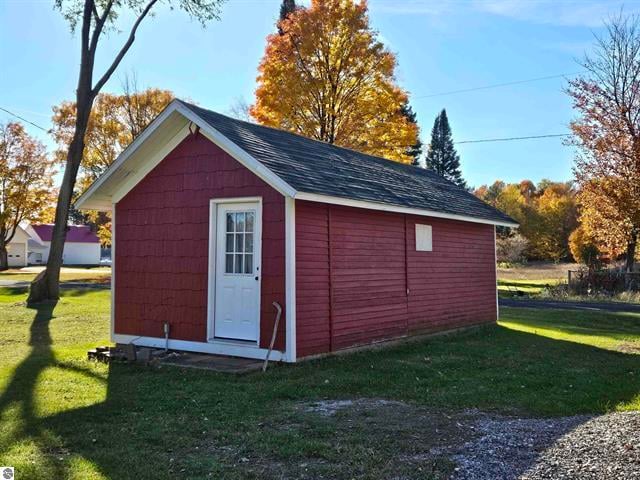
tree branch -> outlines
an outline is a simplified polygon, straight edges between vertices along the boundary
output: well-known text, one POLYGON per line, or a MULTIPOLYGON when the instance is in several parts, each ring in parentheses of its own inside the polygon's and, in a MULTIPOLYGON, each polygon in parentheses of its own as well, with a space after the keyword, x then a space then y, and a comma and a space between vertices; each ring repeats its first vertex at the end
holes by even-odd
POLYGON ((99 16, 94 4, 94 15, 96 19, 96 25, 93 31, 90 46, 89 48, 93 55, 95 55, 99 38, 103 30, 105 24, 110 14, 113 4, 113 0, 109 0, 109 1, 104 11, 102 16, 99 16))
POLYGON ((138 28, 142 21, 147 15, 151 9, 157 2, 159 0, 151 0, 139 15, 131 30, 128 38, 111 65, 92 89, 92 94, 97 95, 104 85, 109 79, 120 63, 133 43, 134 43, 136 33, 138 28))

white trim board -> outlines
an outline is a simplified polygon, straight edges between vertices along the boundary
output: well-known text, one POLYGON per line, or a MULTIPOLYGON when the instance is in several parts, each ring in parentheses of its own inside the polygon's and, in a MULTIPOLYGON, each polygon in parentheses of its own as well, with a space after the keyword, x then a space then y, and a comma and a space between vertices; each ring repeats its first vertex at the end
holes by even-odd
POLYGON ((111 309, 110 314, 110 335, 113 342, 115 335, 115 310, 116 302, 115 304, 116 278, 116 204, 113 204, 111 218, 112 216, 111 231, 111 269, 110 300, 111 309))
POLYGON ((360 208, 399 213, 401 213, 463 221, 465 222, 485 224, 512 227, 518 227, 517 223, 506 222, 483 219, 469 216, 439 212, 430 210, 399 206, 369 201, 364 201, 326 195, 299 192, 295 194, 295 199, 316 202, 360 208))
MULTIPOLYGON (((264 360, 268 350, 255 346, 241 345, 230 342, 199 342, 170 339, 168 341, 168 348, 172 350, 186 351, 211 354, 223 355, 264 360)), ((132 343, 137 346, 141 346, 165 349, 166 342, 164 338, 151 337, 120 334, 114 334, 112 340, 117 343, 129 344, 132 343)), ((284 353, 273 349, 269 358, 272 361, 284 361, 284 353)))
POLYGON ((291 362, 296 362, 297 358, 296 301, 296 249, 295 200, 287 197, 285 199, 285 285, 286 351, 286 361, 291 362))
POLYGON ((146 141, 175 111, 174 101, 153 120, 132 142, 107 169, 102 175, 91 184, 87 190, 81 194, 74 204, 77 209, 96 209, 92 205, 86 206, 85 205, 102 185, 116 172, 120 169, 123 165, 146 141))
POLYGON ((120 201, 128 193, 154 169, 159 165, 162 160, 168 155, 190 134, 189 125, 185 125, 171 138, 153 155, 149 156, 139 169, 128 175, 112 194, 112 201, 114 204, 120 201))

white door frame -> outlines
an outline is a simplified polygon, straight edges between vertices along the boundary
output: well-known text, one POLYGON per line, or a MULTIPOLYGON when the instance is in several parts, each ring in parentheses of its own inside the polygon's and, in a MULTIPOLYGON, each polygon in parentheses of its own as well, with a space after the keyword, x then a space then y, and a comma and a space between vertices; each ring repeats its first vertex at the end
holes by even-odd
POLYGON ((209 231, 209 249, 208 282, 207 323, 207 341, 210 343, 233 346, 235 351, 238 347, 263 350, 259 348, 260 331, 261 293, 262 273, 263 275, 261 258, 255 260, 260 267, 259 280, 257 288, 258 304, 257 338, 256 342, 239 341, 215 338, 216 285, 217 259, 217 240, 218 206, 222 204, 253 203, 257 204, 256 217, 260 224, 258 234, 254 240, 259 247, 260 257, 262 257, 262 197, 238 197, 236 198, 215 198, 210 200, 209 231))
MULTIPOLYGON (((233 202, 217 203, 216 259, 215 284, 213 334, 216 339, 222 339, 259 343, 260 325, 260 279, 262 274, 261 267, 261 237, 262 219, 258 201, 250 202, 233 202), (232 262, 231 271, 227 273, 228 267, 226 262, 229 245, 228 238, 228 215, 237 212, 250 212, 253 217, 251 231, 252 241, 250 270, 246 271, 244 262, 236 263, 237 256, 231 254, 232 262), (224 293, 229 287, 234 292, 230 298, 224 293)), ((241 253, 245 253, 245 245, 237 243, 237 236, 232 236, 231 247, 233 252, 239 247, 241 253)), ((247 257, 243 255, 239 259, 246 261, 247 257)), ((246 231, 243 223, 242 232, 246 231)), ((234 225, 233 231, 238 231, 234 225)))

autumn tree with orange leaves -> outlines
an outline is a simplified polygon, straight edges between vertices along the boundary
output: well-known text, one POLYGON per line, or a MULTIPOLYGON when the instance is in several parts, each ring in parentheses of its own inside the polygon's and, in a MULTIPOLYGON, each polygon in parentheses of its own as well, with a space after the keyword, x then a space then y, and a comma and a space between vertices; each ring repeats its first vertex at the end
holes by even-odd
POLYGON ((396 64, 395 56, 386 50, 369 24, 366 0, 313 0, 308 8, 298 7, 278 22, 278 31, 267 38, 266 52, 260 64, 255 102, 251 109, 251 115, 261 124, 284 129, 312 138, 378 156, 405 163, 414 161, 409 151, 418 141, 418 126, 403 114, 403 108, 408 102, 407 93, 397 86, 394 75, 396 64))
MULTIPOLYGON (((154 88, 139 91, 134 80, 127 80, 124 85, 124 93, 120 94, 102 93, 97 96, 89 118, 85 139, 84 151, 78 181, 77 194, 82 192, 110 166, 120 154, 175 97, 171 91, 154 88)), ((57 160, 62 163, 65 159, 67 146, 73 137, 75 125, 76 109, 75 102, 66 101, 54 107, 52 135, 60 147, 55 153, 57 160)), ((110 246, 111 240, 110 226, 111 219, 108 213, 95 211, 83 212, 72 211, 73 220, 93 225, 103 246, 110 246)))
POLYGON ((28 135, 21 123, 9 123, 0 126, 0 270, 6 270, 8 266, 8 256, 7 247, 14 237, 21 222, 26 221, 39 221, 46 210, 54 201, 52 182, 52 163, 48 157, 44 145, 28 135))
MULTIPOLYGON (((524 254, 528 259, 561 261, 570 258, 569 236, 577 228, 576 193, 571 183, 542 180, 536 185, 528 179, 518 183, 506 184, 500 180, 489 186, 484 185, 475 190, 474 194, 483 200, 509 215, 519 223, 518 234, 523 236, 528 243, 524 254)), ((498 229, 497 233, 500 240, 513 236, 516 232, 511 229, 498 229)))
POLYGON ((637 16, 625 17, 621 15, 606 24, 606 35, 596 38, 595 50, 581 63, 587 72, 569 83, 568 92, 580 117, 571 124, 574 145, 579 148, 574 170, 580 188, 581 222, 587 235, 593 238, 612 256, 625 255, 625 269, 629 272, 633 271, 640 228, 640 20, 637 16))

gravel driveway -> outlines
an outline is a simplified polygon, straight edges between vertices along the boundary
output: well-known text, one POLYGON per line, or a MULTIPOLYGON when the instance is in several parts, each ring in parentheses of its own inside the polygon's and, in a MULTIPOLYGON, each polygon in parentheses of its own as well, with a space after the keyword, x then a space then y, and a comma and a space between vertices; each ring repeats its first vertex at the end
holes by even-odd
POLYGON ((480 434, 457 449, 451 458, 456 462, 457 466, 452 478, 470 480, 500 479, 504 480, 573 479, 640 479, 640 412, 625 412, 596 416, 579 416, 544 419, 512 419, 491 417, 479 418, 473 426, 480 434))
MULTIPOLYGON (((603 415, 587 415, 539 418, 505 415, 473 409, 449 412, 432 410, 402 402, 379 399, 360 399, 356 400, 325 400, 302 405, 303 412, 319 417, 329 430, 333 430, 336 444, 346 444, 354 440, 349 435, 352 429, 358 427, 368 432, 373 455, 385 455, 390 450, 396 452, 387 459, 388 471, 395 475, 379 477, 400 480, 431 478, 461 480, 610 480, 640 479, 640 411, 611 413, 603 415), (373 445, 383 445, 381 451, 375 452, 373 445)), ((355 464, 347 460, 344 465, 337 465, 333 475, 321 475, 317 472, 290 470, 282 474, 282 465, 278 466, 278 474, 267 475, 263 478, 350 478, 355 464)))

